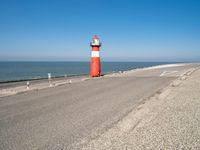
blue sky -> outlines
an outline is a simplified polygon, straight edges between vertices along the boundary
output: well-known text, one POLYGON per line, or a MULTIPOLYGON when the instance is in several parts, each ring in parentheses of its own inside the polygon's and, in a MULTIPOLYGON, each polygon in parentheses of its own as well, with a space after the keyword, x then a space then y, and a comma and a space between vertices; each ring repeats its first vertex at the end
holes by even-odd
POLYGON ((98 34, 102 42, 101 53, 101 59, 104 61, 200 61, 200 1, 196 0, 0 0, 0 60, 39 61, 90 61, 90 49, 89 42, 94 34, 98 34))

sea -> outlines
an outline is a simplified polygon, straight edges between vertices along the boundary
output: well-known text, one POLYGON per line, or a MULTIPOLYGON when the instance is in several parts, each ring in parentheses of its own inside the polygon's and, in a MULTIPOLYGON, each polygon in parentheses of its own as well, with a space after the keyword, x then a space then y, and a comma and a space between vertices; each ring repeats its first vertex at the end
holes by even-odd
MULTIPOLYGON (((89 72, 90 62, 18 62, 10 61, 12 62, 5 61, 7 62, 0 62, 0 83, 31 80, 39 79, 48 78, 48 74, 50 73, 52 77, 76 76, 85 75, 89 75, 89 72)), ((105 74, 115 72, 124 71, 139 68, 149 67, 152 66, 166 64, 171 64, 175 62, 101 62, 101 69, 103 74, 105 74)))

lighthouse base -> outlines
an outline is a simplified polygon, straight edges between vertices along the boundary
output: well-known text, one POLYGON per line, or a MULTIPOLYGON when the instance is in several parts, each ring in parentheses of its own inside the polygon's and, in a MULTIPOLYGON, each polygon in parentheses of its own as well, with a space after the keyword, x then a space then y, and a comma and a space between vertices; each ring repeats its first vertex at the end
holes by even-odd
POLYGON ((90 77, 97 77, 101 76, 101 72, 100 59, 99 57, 93 57, 91 58, 90 71, 90 77))

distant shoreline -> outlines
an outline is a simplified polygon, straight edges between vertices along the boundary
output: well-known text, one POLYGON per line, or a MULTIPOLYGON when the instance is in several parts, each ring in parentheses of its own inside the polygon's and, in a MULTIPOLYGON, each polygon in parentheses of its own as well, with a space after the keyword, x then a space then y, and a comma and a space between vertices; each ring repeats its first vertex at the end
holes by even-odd
MULTIPOLYGON (((29 78, 25 79, 13 80, 4 81, 0 81, 0 84, 9 83, 19 82, 30 81, 42 80, 46 80, 49 78, 45 77, 40 77, 42 78, 29 78)), ((50 79, 56 79, 63 78, 67 77, 65 78, 70 77, 77 77, 86 75, 88 74, 78 74, 76 75, 69 75, 63 76, 65 75, 55 76, 54 76, 50 79)))
MULTIPOLYGON (((0 84, 0 97, 2 97, 28 91, 33 90, 38 90, 46 88, 60 86, 60 85, 69 84, 87 81, 88 80, 94 80, 88 76, 90 75, 88 74, 80 75, 62 76, 56 77, 52 77, 51 80, 48 80, 48 78, 37 79, 29 80, 22 80, 5 82, 0 84), (29 83, 30 86, 27 85, 27 81, 31 81, 29 83)), ((108 72, 103 74, 102 77, 98 78, 99 79, 103 78, 118 77, 128 76, 136 72, 141 72, 145 71, 161 69, 165 70, 165 68, 180 67, 184 67, 190 64, 188 63, 175 63, 171 64, 153 65, 152 66, 144 67, 143 67, 121 71, 116 71, 108 72)), ((95 81, 97 79, 96 77, 95 81)), ((160 72, 159 75, 160 77, 160 72)))
MULTIPOLYGON (((161 67, 165 65, 181 64, 184 64, 182 63, 179 62, 175 63, 169 63, 157 65, 154 65, 146 67, 140 67, 132 69, 126 70, 113 71, 105 72, 102 74, 102 76, 111 74, 116 73, 120 73, 127 72, 139 69, 146 69, 150 68, 151 69, 153 67, 157 67, 161 66, 161 67)), ((0 81, 0 85, 10 83, 16 83, 30 81, 39 81, 48 80, 48 77, 37 77, 39 78, 34 78, 20 79, 14 80, 0 81)), ((72 74, 66 75, 68 74, 64 75, 53 76, 51 77, 52 81, 54 79, 58 79, 69 78, 76 77, 89 76, 89 74, 84 74, 84 73, 82 74, 72 74)))

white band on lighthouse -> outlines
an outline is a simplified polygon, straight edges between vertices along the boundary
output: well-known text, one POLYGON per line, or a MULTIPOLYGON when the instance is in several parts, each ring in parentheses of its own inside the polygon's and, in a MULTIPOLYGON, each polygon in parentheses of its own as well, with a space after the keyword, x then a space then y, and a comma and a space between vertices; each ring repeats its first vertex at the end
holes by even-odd
POLYGON ((92 57, 99 57, 99 51, 92 51, 91 56, 92 57))

